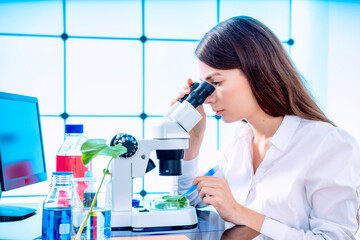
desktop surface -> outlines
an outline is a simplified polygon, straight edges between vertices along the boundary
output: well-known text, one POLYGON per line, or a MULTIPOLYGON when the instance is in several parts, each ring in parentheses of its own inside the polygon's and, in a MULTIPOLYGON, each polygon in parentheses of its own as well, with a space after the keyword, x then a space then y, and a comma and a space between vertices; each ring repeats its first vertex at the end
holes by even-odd
MULTIPOLYGON (((197 210, 198 224, 196 228, 191 229, 162 231, 144 232, 122 231, 112 231, 111 236, 111 240, 128 240, 135 239, 140 240, 144 239, 160 240, 164 239, 171 240, 189 239, 194 240, 204 239, 215 240, 219 239, 226 240, 248 240, 253 239, 260 234, 249 228, 242 226, 231 226, 220 218, 218 214, 206 208, 197 210)), ((6 198, 1 200, 2 204, 8 204, 34 208, 37 209, 37 214, 24 220, 13 222, 4 222, 0 223, 0 240, 7 239, 20 239, 24 240, 29 239, 41 239, 42 213, 42 203, 44 199, 40 197, 30 198, 6 198)), ((259 239, 266 239, 261 234, 259 239)))
POLYGON ((30 217, 23 220, 18 221, 4 222, 0 222, 0 240, 7 239, 22 239, 20 240, 34 239, 41 236, 42 212, 42 203, 45 197, 3 197, 1 200, 1 205, 7 205, 23 207, 27 207, 31 208, 36 209, 36 214, 30 217))
POLYGON ((248 240, 256 238, 259 234, 259 233, 247 227, 243 226, 231 226, 219 217, 219 215, 213 211, 206 209, 198 209, 197 212, 198 220, 198 224, 196 228, 183 230, 160 231, 156 232, 142 232, 122 231, 118 231, 112 232, 112 240, 129 240, 133 239, 140 240, 144 237, 143 240, 160 240, 164 239, 171 240, 183 240, 187 239, 194 240, 204 239, 209 240, 215 240, 219 239, 224 240, 248 240))

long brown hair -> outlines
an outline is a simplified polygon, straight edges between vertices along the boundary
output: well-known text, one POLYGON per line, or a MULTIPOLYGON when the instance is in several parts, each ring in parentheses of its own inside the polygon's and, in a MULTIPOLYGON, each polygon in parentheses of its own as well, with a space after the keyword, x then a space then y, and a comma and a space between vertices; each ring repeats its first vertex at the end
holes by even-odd
POLYGON ((288 115, 296 115, 303 118, 311 120, 317 120, 329 123, 335 126, 325 115, 317 105, 310 95, 303 83, 299 74, 296 70, 283 47, 280 41, 272 31, 259 21, 250 17, 244 16, 234 17, 220 23, 208 32, 201 40, 196 50, 196 55, 199 60, 214 68, 223 70, 236 69, 243 71, 248 80, 254 95, 259 105, 264 112, 274 117, 288 115))

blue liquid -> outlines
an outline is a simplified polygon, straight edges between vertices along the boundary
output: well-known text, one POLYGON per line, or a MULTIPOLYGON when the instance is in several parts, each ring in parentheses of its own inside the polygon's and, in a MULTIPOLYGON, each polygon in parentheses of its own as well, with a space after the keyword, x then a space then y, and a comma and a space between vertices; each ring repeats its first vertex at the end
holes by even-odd
POLYGON ((71 238, 71 208, 49 208, 43 210, 42 234, 42 239, 45 240, 70 240, 71 238))

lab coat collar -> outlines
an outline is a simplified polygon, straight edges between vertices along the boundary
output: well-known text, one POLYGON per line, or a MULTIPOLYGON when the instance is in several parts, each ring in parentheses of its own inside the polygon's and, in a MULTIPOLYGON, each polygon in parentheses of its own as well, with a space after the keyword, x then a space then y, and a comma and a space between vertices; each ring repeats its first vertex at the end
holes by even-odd
POLYGON ((297 128, 300 124, 301 118, 295 115, 286 115, 283 120, 281 124, 276 132, 270 140, 270 143, 283 152, 286 150, 287 146, 291 140, 295 133, 297 128))
MULTIPOLYGON (((299 124, 300 124, 301 118, 295 115, 286 115, 283 120, 277 131, 275 132, 274 136, 270 139, 270 143, 276 147, 278 149, 283 152, 285 151, 287 146, 294 134, 299 124)), ((253 136, 253 132, 250 124, 248 122, 247 124, 241 123, 238 127, 240 128, 238 132, 239 132, 239 137, 249 141, 251 140, 253 136)))

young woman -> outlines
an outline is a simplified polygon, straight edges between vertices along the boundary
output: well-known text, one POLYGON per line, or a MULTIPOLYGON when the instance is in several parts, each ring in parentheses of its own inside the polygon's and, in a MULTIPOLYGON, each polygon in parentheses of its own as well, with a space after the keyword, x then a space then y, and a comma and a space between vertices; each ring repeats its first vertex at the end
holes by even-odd
MULTIPOLYGON (((225 148, 220 150, 216 160, 220 168, 215 177, 200 176, 197 171, 198 156, 205 129, 205 117, 190 133, 190 148, 186 150, 183 162, 183 175, 178 179, 179 193, 183 193, 193 184, 198 184, 197 190, 188 197, 194 206, 212 205, 223 219, 236 225, 245 225, 272 239, 354 239, 358 226, 357 215, 359 204, 357 192, 360 182, 360 155, 357 143, 349 134, 335 126, 322 112, 308 93, 292 63, 277 37, 264 25, 253 18, 242 16, 232 18, 221 23, 207 33, 200 42, 196 50, 202 80, 212 84, 216 90, 205 101, 226 123, 240 121, 239 127, 233 139, 225 148)), ((192 82, 189 78, 187 87, 178 96, 188 93, 192 82)), ((198 111, 205 116, 203 108, 199 106, 198 111)))

